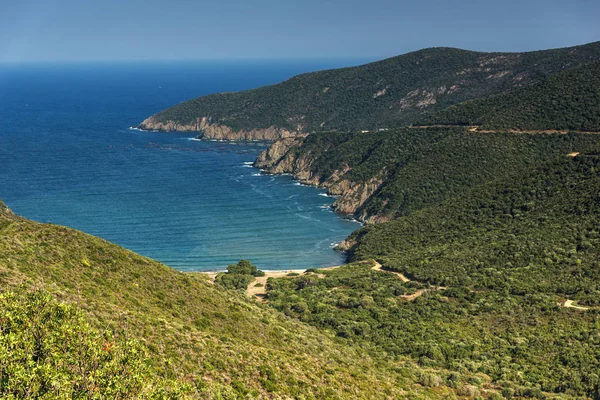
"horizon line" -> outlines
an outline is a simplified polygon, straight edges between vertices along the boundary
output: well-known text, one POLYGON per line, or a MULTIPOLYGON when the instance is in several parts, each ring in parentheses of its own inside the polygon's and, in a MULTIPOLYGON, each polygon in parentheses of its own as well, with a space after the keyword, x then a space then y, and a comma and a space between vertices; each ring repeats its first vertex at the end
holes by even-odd
POLYGON ((449 45, 445 45, 431 46, 413 49, 409 49, 391 54, 367 55, 352 55, 320 56, 260 57, 256 56, 240 57, 221 57, 199 58, 171 58, 165 59, 147 58, 119 58, 97 59, 80 59, 16 60, 0 60, 0 65, 14 64, 75 64, 108 63, 140 63, 151 62, 158 63, 181 62, 250 62, 271 61, 275 62, 298 61, 324 61, 347 60, 370 60, 367 62, 375 62, 424 50, 433 49, 452 49, 475 52, 486 53, 524 53, 584 46, 596 43, 600 43, 600 39, 592 41, 564 46, 554 46, 543 48, 537 48, 517 51, 495 50, 470 49, 449 45))

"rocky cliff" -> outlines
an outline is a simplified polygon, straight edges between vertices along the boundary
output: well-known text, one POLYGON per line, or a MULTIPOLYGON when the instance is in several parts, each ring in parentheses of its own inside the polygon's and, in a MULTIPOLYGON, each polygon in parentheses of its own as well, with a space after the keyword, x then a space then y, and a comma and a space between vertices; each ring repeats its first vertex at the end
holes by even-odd
POLYGON ((348 216, 352 216, 365 223, 385 222, 387 218, 371 215, 363 207, 369 198, 376 192, 383 182, 380 178, 374 177, 364 182, 358 182, 348 179, 345 175, 352 169, 347 165, 326 176, 320 176, 313 171, 312 166, 315 160, 315 155, 310 151, 303 151, 303 138, 285 138, 276 141, 255 160, 254 166, 272 174, 291 174, 302 183, 328 189, 328 194, 338 197, 333 205, 334 211, 348 216))
POLYGON ((242 129, 236 130, 226 125, 215 123, 211 117, 199 117, 192 123, 179 123, 173 120, 160 120, 153 116, 143 121, 139 126, 140 129, 167 132, 172 132, 176 131, 183 132, 199 132, 198 138, 220 140, 243 141, 250 141, 254 140, 265 141, 274 141, 279 139, 291 137, 304 136, 303 132, 284 129, 273 126, 261 129, 242 129))

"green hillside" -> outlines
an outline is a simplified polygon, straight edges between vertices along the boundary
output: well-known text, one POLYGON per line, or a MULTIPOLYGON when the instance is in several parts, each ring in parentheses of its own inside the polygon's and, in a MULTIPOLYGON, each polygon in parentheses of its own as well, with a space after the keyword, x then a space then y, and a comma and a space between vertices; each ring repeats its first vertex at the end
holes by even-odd
POLYGON ((426 124, 441 125, 457 125, 478 126, 483 130, 515 129, 520 130, 563 130, 600 131, 600 62, 595 62, 587 65, 558 73, 537 84, 515 90, 505 94, 465 102, 437 113, 426 120, 426 124))
POLYGON ((37 223, 15 216, 0 202, 0 397, 5 398, 285 398, 385 398, 406 395, 412 398, 432 398, 454 391, 441 382, 433 389, 418 385, 424 372, 422 368, 402 360, 373 359, 360 350, 337 342, 333 336, 284 316, 235 292, 213 287, 202 274, 184 274, 95 237, 61 226, 37 223))
POLYGON ((146 129, 189 130, 205 129, 207 125, 200 127, 202 118, 207 118, 206 124, 227 127, 235 131, 275 127, 295 132, 310 132, 324 130, 353 131, 365 129, 388 128, 410 124, 431 113, 464 101, 483 97, 539 82, 550 74, 581 65, 588 62, 600 60, 600 41, 582 46, 524 53, 483 53, 450 48, 434 48, 422 50, 361 66, 303 74, 276 85, 240 92, 209 95, 185 102, 158 113, 139 126, 146 129))
POLYGON ((421 365, 450 368, 458 374, 473 370, 488 375, 503 388, 505 399, 517 395, 545 398, 544 392, 562 393, 579 398, 599 397, 600 343, 600 230, 600 159, 596 151, 573 157, 564 156, 524 173, 508 174, 445 201, 384 224, 366 226, 353 235, 356 242, 350 253, 351 261, 377 259, 386 269, 404 274, 411 281, 405 282, 388 272, 373 271, 370 264, 355 263, 337 270, 324 272, 325 278, 319 279, 314 275, 268 281, 268 293, 272 305, 289 315, 337 334, 350 342, 362 344, 372 352, 384 351, 392 357, 412 356, 421 365), (569 309, 558 305, 570 298, 588 310, 569 309))
POLYGON ((340 212, 342 207, 364 220, 376 222, 408 214, 446 199, 487 181, 511 172, 524 171, 556 157, 563 157, 570 152, 582 152, 595 147, 600 141, 600 136, 587 134, 519 135, 504 133, 486 133, 470 132, 463 128, 416 129, 404 128, 381 133, 316 133, 302 139, 297 139, 275 159, 257 162, 257 166, 276 173, 288 172, 310 183, 328 187, 330 191, 340 195, 335 204, 340 212), (378 183, 368 191, 362 189, 374 180, 378 183))

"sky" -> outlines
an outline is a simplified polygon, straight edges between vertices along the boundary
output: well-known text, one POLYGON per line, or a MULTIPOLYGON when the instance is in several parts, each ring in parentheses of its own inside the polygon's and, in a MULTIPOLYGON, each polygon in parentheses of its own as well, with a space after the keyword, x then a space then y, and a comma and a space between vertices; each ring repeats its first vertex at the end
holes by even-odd
POLYGON ((390 0, 165 0, 0 0, 0 62, 150 60, 348 58, 367 57, 378 59, 428 47, 445 46, 484 51, 524 51, 577 45, 600 40, 600 0, 422 0, 418 1, 390 0))

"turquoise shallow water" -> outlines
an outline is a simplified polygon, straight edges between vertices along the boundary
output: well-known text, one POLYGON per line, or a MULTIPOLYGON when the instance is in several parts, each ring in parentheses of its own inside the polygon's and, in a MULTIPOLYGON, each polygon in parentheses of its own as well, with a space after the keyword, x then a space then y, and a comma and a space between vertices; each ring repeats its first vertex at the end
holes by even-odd
POLYGON ((276 82, 303 71, 339 66, 331 62, 222 64, 217 63, 88 65, 0 66, 0 197, 17 213, 34 220, 66 225, 104 238, 181 270, 218 270, 242 258, 248 258, 263 269, 307 268, 334 265, 342 262, 342 256, 331 248, 360 226, 342 219, 328 209, 334 199, 326 197, 323 190, 302 186, 285 176, 278 177, 263 175, 249 165, 265 147, 265 143, 238 143, 204 142, 193 139, 193 135, 140 132, 128 128, 160 109, 194 96, 212 92, 244 89, 276 82))

